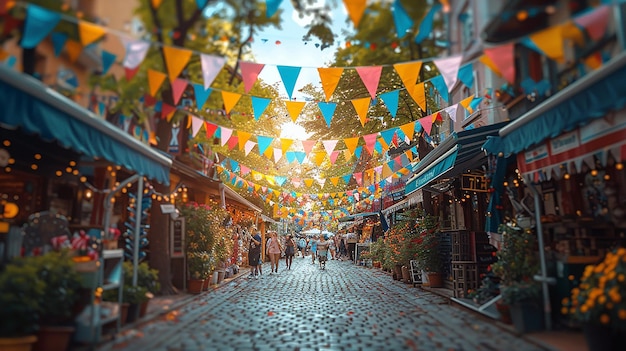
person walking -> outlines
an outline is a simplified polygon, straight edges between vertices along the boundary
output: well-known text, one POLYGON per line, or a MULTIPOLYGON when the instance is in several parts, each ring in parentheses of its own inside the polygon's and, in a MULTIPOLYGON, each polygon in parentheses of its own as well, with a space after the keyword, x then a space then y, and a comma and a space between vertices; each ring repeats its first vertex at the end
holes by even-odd
POLYGON ((337 249, 335 237, 333 237, 328 240, 330 243, 329 248, 330 254, 330 258, 331 260, 335 260, 336 256, 336 253, 337 249))
POLYGON ((261 237, 260 232, 257 231, 255 235, 250 237, 250 241, 248 253, 248 262, 250 266, 251 271, 250 272, 250 278, 255 278, 253 277, 259 278, 261 274, 261 267, 260 269, 261 261, 261 241, 262 241, 261 237))
POLYGON ((310 249, 311 253, 312 260, 312 264, 315 264, 316 257, 317 251, 317 245, 319 237, 318 235, 314 235, 312 239, 309 242, 310 249))
POLYGON ((298 250, 299 250, 302 257, 304 258, 306 253, 307 241, 304 237, 301 237, 298 241, 298 250))
POLYGON ((286 239, 285 244, 285 256, 287 269, 290 271, 293 260, 295 253, 295 243, 291 234, 289 234, 286 239))
POLYGON ((277 232, 270 232, 270 238, 267 243, 266 253, 268 254, 270 258, 272 271, 270 274, 278 273, 278 268, 280 257, 282 250, 282 246, 277 236, 277 232))

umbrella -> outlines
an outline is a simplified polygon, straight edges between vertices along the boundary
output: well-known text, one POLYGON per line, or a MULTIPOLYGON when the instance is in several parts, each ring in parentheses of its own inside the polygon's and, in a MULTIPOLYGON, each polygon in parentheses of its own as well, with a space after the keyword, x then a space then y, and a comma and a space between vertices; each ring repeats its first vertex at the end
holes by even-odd
POLYGON ((332 236, 336 235, 332 232, 324 230, 316 229, 308 229, 310 230, 301 231, 300 234, 304 234, 308 236, 317 235, 325 235, 332 236))

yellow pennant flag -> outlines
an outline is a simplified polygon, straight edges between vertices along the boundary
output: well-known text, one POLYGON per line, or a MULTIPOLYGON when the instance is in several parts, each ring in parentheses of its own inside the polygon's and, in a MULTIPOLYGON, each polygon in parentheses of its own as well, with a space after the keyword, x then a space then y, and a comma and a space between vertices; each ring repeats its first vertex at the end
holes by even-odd
POLYGON ((321 165, 323 162, 326 155, 326 152, 315 152, 314 159, 314 161, 317 166, 321 166, 321 165))
POLYGON ((365 11, 367 5, 365 0, 343 0, 344 5, 353 23, 355 28, 359 26, 360 21, 365 11))
POLYGON ((349 150, 349 155, 347 155, 346 160, 349 160, 354 153, 358 145, 360 137, 355 137, 351 138, 345 138, 344 140, 344 144, 345 142, 348 152, 349 150))
POLYGON ((420 83, 411 87, 406 87, 407 91, 409 94, 418 105, 421 109, 422 111, 426 111, 426 102, 425 89, 425 85, 424 83, 420 83))
POLYGON ((474 99, 474 95, 472 95, 460 101, 459 104, 462 106, 471 113, 473 112, 472 110, 471 112, 469 106, 473 99, 474 99))
POLYGON ((564 39, 570 39, 579 46, 584 46, 584 37, 582 29, 576 25, 573 21, 569 21, 562 25, 562 35, 564 39))
POLYGON ((303 180, 305 181, 304 182, 307 187, 311 187, 313 185, 314 181, 314 179, 308 178, 303 180))
POLYGON ((86 46, 94 42, 104 36, 106 32, 104 28, 94 24, 87 22, 79 20, 78 25, 80 39, 83 46, 86 46))
POLYGON ((367 118, 367 114, 369 107, 371 99, 370 97, 365 97, 367 98, 356 99, 351 101, 354 107, 354 108, 358 115, 362 125, 363 126, 365 125, 367 118))
POLYGON ((329 178, 331 183, 335 186, 337 186, 339 181, 339 177, 332 177, 330 178, 329 178))
POLYGON ((193 52, 190 50, 175 47, 167 46, 163 46, 162 50, 164 55, 170 81, 173 82, 179 75, 187 64, 193 52))
MULTIPOLYGON (((354 153, 355 152, 348 149, 345 149, 344 152, 343 151, 345 161, 349 161, 354 153)), ((356 149, 356 146, 355 147, 356 149)))
POLYGON ((318 72, 320 76, 322 87, 324 91, 327 103, 334 92, 340 80, 344 68, 339 68, 333 67, 331 68, 318 68, 318 72))
POLYGON ((267 158, 271 160, 273 159, 273 155, 274 149, 272 147, 268 147, 263 154, 267 158))
POLYGON ((550 58, 559 62, 562 62, 564 58, 563 41, 563 30, 561 25, 557 25, 535 33, 530 35, 529 36, 530 40, 544 53, 550 58))
POLYGON ((410 139, 412 139, 414 135, 415 127, 415 121, 413 121, 400 126, 400 130, 410 139))
POLYGON ((69 59, 72 63, 76 62, 79 57, 82 53, 83 47, 80 43, 74 40, 69 39, 66 41, 65 48, 66 48, 69 59))
POLYGON ((162 0, 151 0, 152 7, 155 9, 158 9, 160 6, 162 2, 162 0))
POLYGON ((280 139, 281 147, 283 155, 285 154, 293 143, 295 141, 292 139, 282 138, 280 139))
POLYGON ((222 91, 221 93, 225 108, 226 112, 227 113, 231 113, 230 112, 241 98, 241 94, 226 91, 222 91))
POLYGON ((414 156, 412 151, 409 149, 404 152, 404 153, 409 161, 412 162, 414 160, 414 156))
POLYGON ((250 138, 251 137, 251 133, 246 132, 239 130, 237 131, 238 139, 239 150, 244 150, 245 145, 250 138))
POLYGON ((486 55, 482 55, 479 59, 479 61, 489 68, 495 73, 500 76, 502 76, 502 74, 494 62, 486 55))
POLYGON ((297 119, 300 113, 304 107, 306 103, 307 102, 295 101, 285 101, 287 109, 294 123, 297 119))
POLYGON ((261 190, 261 186, 260 185, 255 183, 254 186, 254 188, 257 193, 261 190))
POLYGON ((164 81, 167 75, 161 72, 150 69, 149 68, 147 72, 150 94, 151 96, 156 97, 156 95, 160 87, 164 81))
POLYGON ((379 137, 377 140, 381 146, 383 150, 383 151, 387 151, 389 148, 389 146, 384 139, 385 138, 379 137))
POLYGON ((386 164, 388 163, 384 163, 383 165, 382 174, 382 178, 384 178, 384 179, 390 176, 393 172, 391 168, 386 164))
POLYGON ((413 86, 418 83, 417 82, 419 75, 421 69, 422 63, 421 61, 413 61, 415 62, 410 62, 395 64, 393 66, 396 72, 400 77, 403 83, 407 89, 413 86))

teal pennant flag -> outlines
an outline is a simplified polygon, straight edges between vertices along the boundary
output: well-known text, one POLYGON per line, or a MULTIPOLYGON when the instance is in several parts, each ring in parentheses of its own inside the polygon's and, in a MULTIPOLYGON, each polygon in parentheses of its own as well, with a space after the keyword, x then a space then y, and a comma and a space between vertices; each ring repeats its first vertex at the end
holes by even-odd
POLYGON ((463 66, 459 69, 457 77, 467 88, 471 89, 474 83, 473 65, 471 63, 464 66, 463 66))
POLYGON ((432 31, 433 27, 434 19, 434 15, 443 7, 438 3, 432 7, 423 20, 419 27, 418 33, 414 40, 416 44, 421 44, 423 40, 427 38, 432 31))
POLYGON ((389 145, 390 145, 396 132, 397 129, 398 131, 398 128, 390 128, 392 129, 384 130, 380 132, 381 136, 388 146, 389 145))
POLYGON ((59 56, 64 48, 67 41, 68 37, 65 33, 55 32, 54 31, 51 35, 52 45, 53 43, 54 54, 57 58, 59 56))
POLYGON ((258 134, 257 139, 259 150, 259 154, 264 154, 267 149, 272 143, 274 139, 275 138, 264 136, 259 135, 258 134))
POLYGON ((448 88, 446 84, 442 75, 439 75, 435 77, 430 81, 431 83, 439 93, 442 99, 448 102, 449 100, 448 88))
POLYGON ((282 0, 266 0, 266 16, 267 18, 271 18, 277 11, 279 7, 282 2, 282 0))
POLYGON ((306 153, 303 151, 297 151, 295 152, 296 158, 301 165, 304 161, 306 157, 306 153))
POLYGON ((333 102, 320 102, 319 101, 318 106, 326 122, 328 127, 330 127, 333 116, 337 106, 337 104, 333 102))
POLYGON ((413 26, 413 21, 408 14, 401 4, 399 0, 394 1, 392 10, 394 23, 396 28, 396 33, 398 38, 403 38, 407 33, 413 26))
POLYGON ((296 156, 294 151, 287 151, 285 154, 285 156, 289 164, 293 163, 295 160, 295 158, 296 156))
POLYGON ((202 110, 202 108, 206 102, 212 91, 212 88, 204 89, 204 85, 195 83, 193 84, 195 99, 196 97, 196 106, 198 110, 202 110))
POLYGON ((382 99, 393 118, 395 118, 397 113, 399 100, 399 90, 395 90, 393 91, 387 92, 380 95, 381 100, 382 99))
POLYGON ((288 66, 277 66, 282 81, 284 85, 287 92, 289 98, 292 99, 293 91, 300 72, 302 67, 288 66))
POLYGON ((260 117, 268 106, 272 99, 253 96, 251 97, 254 116, 255 120, 258 121, 260 117))
POLYGON ((101 51, 102 65, 102 74, 106 74, 109 70, 114 62, 115 62, 116 56, 116 55, 104 50, 101 51))
POLYGON ((57 25, 61 18, 60 14, 33 4, 28 4, 26 18, 23 32, 20 44, 22 47, 28 49, 36 47, 57 25))

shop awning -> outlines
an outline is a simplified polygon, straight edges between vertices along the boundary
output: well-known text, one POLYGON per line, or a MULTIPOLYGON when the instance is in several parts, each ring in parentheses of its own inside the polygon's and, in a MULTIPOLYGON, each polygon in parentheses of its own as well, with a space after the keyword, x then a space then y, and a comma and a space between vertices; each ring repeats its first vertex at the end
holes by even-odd
POLYGON ((15 71, 10 67, 0 64, 0 105, 3 109, 0 113, 0 126, 9 129, 21 128, 25 132, 39 135, 43 140, 50 141, 55 140, 61 145, 93 158, 101 158, 164 184, 169 184, 169 170, 172 163, 169 158, 139 141, 102 119, 46 86, 35 78, 15 71))
POLYGON ((503 122, 468 130, 454 133, 421 160, 413 169, 414 174, 407 182, 405 193, 408 195, 422 188, 432 182, 443 177, 453 177, 465 172, 482 164, 485 160, 486 156, 481 148, 488 136, 495 136, 498 132, 508 122, 503 122))
POLYGON ((386 215, 393 212, 406 208, 423 201, 423 193, 420 191, 416 191, 407 196, 402 200, 382 210, 383 214, 386 215))
POLYGON ((564 132, 570 131, 595 119, 603 117, 611 110, 618 110, 626 106, 626 53, 621 53, 604 66, 580 79, 542 103, 532 110, 513 121, 500 131, 501 143, 498 150, 497 142, 490 142, 484 146, 485 150, 495 154, 502 152, 506 157, 528 149, 534 145, 538 145, 549 138, 554 138, 564 132))

